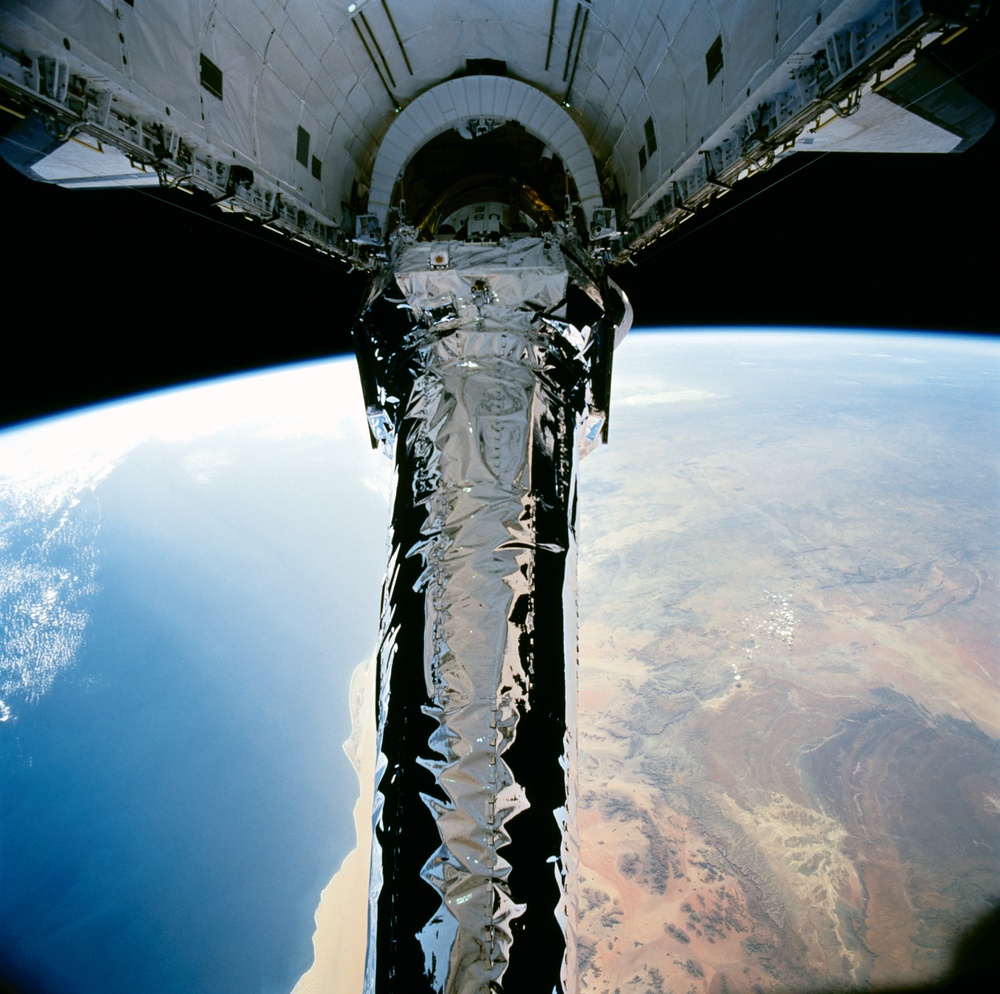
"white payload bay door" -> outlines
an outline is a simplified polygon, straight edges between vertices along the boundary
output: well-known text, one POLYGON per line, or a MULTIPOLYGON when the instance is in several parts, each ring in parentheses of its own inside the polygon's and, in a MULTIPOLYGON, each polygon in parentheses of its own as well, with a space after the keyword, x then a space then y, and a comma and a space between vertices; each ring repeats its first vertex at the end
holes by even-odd
POLYGON ((428 226, 433 197, 402 182, 412 156, 446 128, 475 142, 492 129, 515 121, 538 138, 567 175, 566 189, 585 228, 597 207, 611 208, 623 237, 609 248, 620 259, 674 226, 737 180, 798 147, 947 150, 969 143, 989 124, 989 112, 960 120, 944 109, 950 98, 928 111, 912 93, 894 95, 893 75, 913 65, 913 50, 942 38, 950 25, 914 0, 509 0, 377 0, 332 4, 303 0, 9 0, 0 11, 0 84, 15 108, 48 122, 24 150, 8 143, 4 155, 39 178, 69 185, 162 182, 206 189, 230 209, 250 212, 328 252, 351 257, 357 214, 373 211, 386 235, 400 220, 428 226), (67 138, 82 142, 74 154, 43 162, 67 138), (863 128, 843 125, 861 103, 863 128), (392 214, 403 200, 409 216, 392 214))

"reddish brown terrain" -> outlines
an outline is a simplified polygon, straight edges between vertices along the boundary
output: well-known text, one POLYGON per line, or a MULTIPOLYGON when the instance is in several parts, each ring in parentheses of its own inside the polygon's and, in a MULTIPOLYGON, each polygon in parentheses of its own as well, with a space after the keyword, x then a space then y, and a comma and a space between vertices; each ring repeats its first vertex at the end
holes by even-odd
POLYGON ((581 990, 589 992, 738 992, 888 985, 934 978, 946 967, 956 934, 1000 895, 1000 711, 998 707, 996 469, 986 436, 955 432, 955 409, 929 410, 925 397, 896 392, 893 403, 872 403, 856 390, 816 400, 808 416, 794 390, 764 396, 749 382, 693 400, 670 393, 674 375, 666 368, 656 384, 646 366, 633 397, 652 396, 658 431, 621 417, 610 449, 583 464, 581 540, 581 990), (641 467, 627 464, 639 443, 630 431, 646 432, 641 467))

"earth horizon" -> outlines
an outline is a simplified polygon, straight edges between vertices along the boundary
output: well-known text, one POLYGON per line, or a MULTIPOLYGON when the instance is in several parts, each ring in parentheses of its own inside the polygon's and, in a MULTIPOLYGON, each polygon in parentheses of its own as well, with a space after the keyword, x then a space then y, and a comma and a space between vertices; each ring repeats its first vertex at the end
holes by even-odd
MULTIPOLYGON (((609 445, 580 464, 579 942, 580 994, 715 994, 876 988, 933 982, 946 969, 960 931, 1000 901, 1000 526, 1000 350, 994 340, 915 334, 750 331, 632 331, 616 354, 609 445)), ((355 368, 341 359, 218 381, 0 431, 0 752, 4 806, 0 821, 0 977, 59 994, 291 993, 353 990, 363 950, 367 892, 356 870, 367 849, 352 816, 360 785, 343 746, 369 705, 351 675, 375 648, 391 466, 370 450, 355 368), (314 922, 325 887, 329 908, 314 922)))

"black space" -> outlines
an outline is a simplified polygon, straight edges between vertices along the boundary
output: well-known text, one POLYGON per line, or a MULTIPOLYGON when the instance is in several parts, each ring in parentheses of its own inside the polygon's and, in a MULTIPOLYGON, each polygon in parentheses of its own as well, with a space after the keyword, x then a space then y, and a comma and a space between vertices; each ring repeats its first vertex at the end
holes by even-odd
MULTIPOLYGON (((153 388, 212 376, 350 351, 348 330, 364 286, 364 278, 291 242, 208 207, 208 200, 176 192, 70 191, 27 181, 0 162, 3 202, 6 370, 0 425, 153 388)), ((961 155, 797 155, 741 185, 614 275, 632 298, 636 326, 761 325, 918 329, 983 332, 997 331, 996 227, 1000 216, 997 179, 1000 128, 995 127, 978 145, 961 155)), ((956 68, 991 107, 998 107, 996 15, 974 39, 952 43, 956 68)))

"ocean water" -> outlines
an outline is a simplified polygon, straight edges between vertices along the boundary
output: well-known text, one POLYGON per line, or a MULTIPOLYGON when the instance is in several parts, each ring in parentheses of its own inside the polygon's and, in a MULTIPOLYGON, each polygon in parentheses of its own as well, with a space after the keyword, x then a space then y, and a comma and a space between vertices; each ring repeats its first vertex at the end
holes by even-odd
MULTIPOLYGON (((374 648, 387 510, 359 478, 369 464, 354 459, 367 440, 307 437, 292 439, 231 430, 190 442, 149 442, 135 448, 105 477, 45 515, 5 531, 8 623, 35 610, 41 629, 57 627, 21 596, 46 555, 93 564, 93 579, 72 598, 81 633, 69 662, 35 693, 8 693, 9 719, 0 723, 0 974, 58 994, 287 993, 312 960, 313 917, 321 889, 355 842, 352 811, 359 784, 341 746, 350 734, 348 691, 351 671, 374 648), (91 543, 87 550, 66 551, 70 536, 91 543)), ((41 602, 64 595, 42 590, 41 602)))

